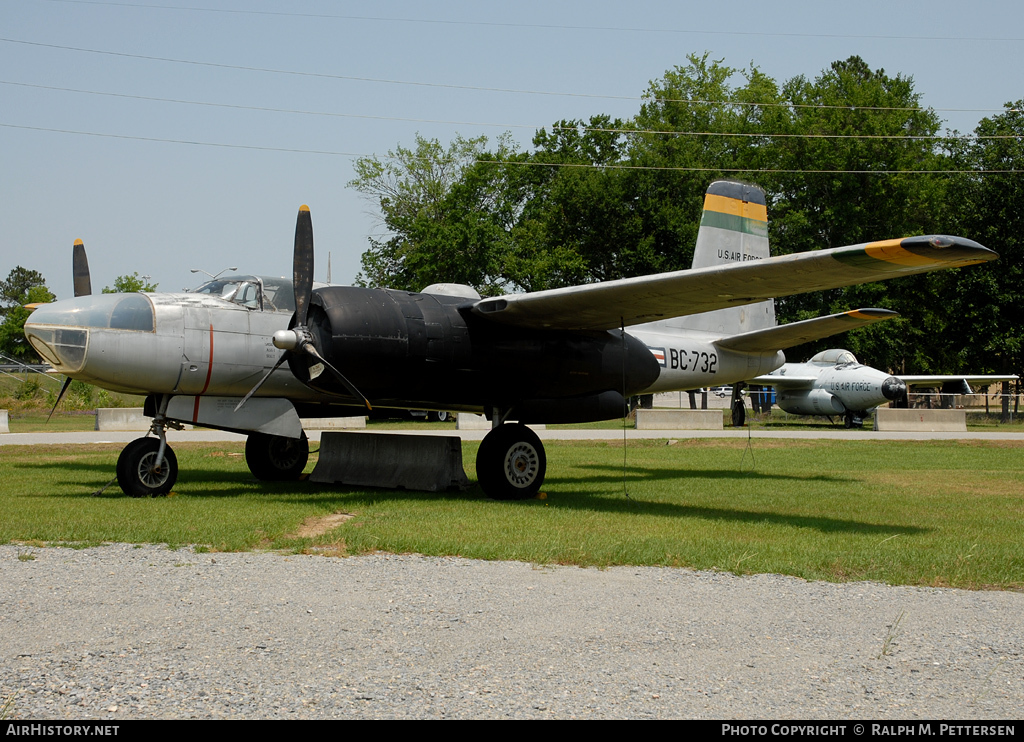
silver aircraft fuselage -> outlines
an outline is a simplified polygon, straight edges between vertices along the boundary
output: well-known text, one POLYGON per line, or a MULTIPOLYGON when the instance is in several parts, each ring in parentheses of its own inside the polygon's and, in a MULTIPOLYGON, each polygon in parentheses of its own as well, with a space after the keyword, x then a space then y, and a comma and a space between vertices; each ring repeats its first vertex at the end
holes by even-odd
MULTIPOLYGON (((134 293, 84 296, 38 307, 24 327, 31 345, 60 373, 114 391, 139 394, 161 394, 243 396, 282 353, 272 345, 273 333, 288 326, 292 311, 273 311, 245 306, 217 296, 195 293, 165 294, 134 293)), ((274 373, 261 390, 262 395, 312 400, 321 396, 301 383, 285 368, 274 373)))

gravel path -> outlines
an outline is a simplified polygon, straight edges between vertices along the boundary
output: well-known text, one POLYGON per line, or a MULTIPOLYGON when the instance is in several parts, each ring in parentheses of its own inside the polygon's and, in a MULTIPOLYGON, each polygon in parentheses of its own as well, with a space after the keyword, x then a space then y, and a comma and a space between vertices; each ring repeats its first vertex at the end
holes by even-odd
POLYGON ((745 576, 660 568, 587 569, 401 555, 340 558, 249 553, 209 553, 118 545, 80 550, 0 545, 0 695, 15 694, 11 718, 431 718, 633 718, 1016 719, 1024 703, 1024 594, 890 587, 874 583, 811 583, 775 575, 745 576), (883 655, 890 624, 903 616, 883 655))

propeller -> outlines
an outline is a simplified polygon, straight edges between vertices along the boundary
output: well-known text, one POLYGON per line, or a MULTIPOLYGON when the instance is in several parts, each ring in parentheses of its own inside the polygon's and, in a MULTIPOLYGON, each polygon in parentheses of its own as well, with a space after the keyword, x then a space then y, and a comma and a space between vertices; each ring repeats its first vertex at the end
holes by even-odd
POLYGON ((314 254, 311 216, 308 206, 304 205, 299 208, 296 226, 293 259, 293 283, 296 311, 293 328, 276 331, 272 341, 274 346, 285 351, 273 367, 235 407, 236 412, 290 356, 307 356, 307 367, 310 379, 317 378, 324 368, 330 371, 341 383, 351 395, 361 400, 368 410, 373 410, 369 400, 343 374, 324 358, 315 346, 313 335, 307 324, 313 288, 314 254))
MULTIPOLYGON (((75 297, 91 295, 91 280, 86 251, 82 239, 76 239, 73 246, 73 284, 75 297)), ((53 407, 47 417, 48 423, 63 398, 72 381, 71 377, 66 377, 65 381, 53 407)))
POLYGON ((88 261, 83 241, 77 238, 74 243, 73 252, 73 270, 74 292, 75 297, 91 295, 91 281, 88 261))
POLYGON ((48 423, 56 410, 72 381, 71 377, 66 377, 65 381, 53 407, 47 417, 46 422, 48 423))

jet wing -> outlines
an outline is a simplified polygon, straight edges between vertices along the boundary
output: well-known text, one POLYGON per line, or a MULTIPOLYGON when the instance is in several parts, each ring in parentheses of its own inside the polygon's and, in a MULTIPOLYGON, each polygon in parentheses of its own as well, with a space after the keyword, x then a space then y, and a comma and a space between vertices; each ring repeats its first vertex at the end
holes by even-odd
POLYGON ((778 390, 812 389, 819 376, 779 375, 768 374, 750 379, 745 382, 749 384, 772 386, 778 390))
POLYGON ((720 339, 715 343, 720 347, 743 352, 772 352, 823 338, 880 321, 896 317, 898 313, 890 310, 873 308, 866 308, 749 332, 720 339))
POLYGON ((669 318, 693 314, 785 296, 853 285, 940 269, 970 265, 998 258, 996 253, 969 239, 941 236, 919 236, 774 257, 763 259, 523 294, 513 294, 480 300, 471 305, 470 312, 492 321, 522 327, 573 330, 606 330, 669 318))
POLYGON ((919 386, 937 386, 947 383, 964 382, 970 384, 986 385, 1004 381, 1013 381, 1018 379, 1018 375, 897 375, 897 377, 906 383, 908 387, 919 386))

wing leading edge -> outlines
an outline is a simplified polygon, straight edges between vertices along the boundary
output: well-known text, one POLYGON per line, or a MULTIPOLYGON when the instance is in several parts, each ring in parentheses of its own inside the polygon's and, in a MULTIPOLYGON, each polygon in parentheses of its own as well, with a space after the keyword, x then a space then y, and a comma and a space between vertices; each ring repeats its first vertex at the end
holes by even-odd
POLYGON ((931 235, 895 239, 709 267, 524 294, 514 294, 480 300, 470 307, 473 313, 499 323, 541 329, 584 330, 604 330, 752 303, 768 299, 871 282, 935 270, 973 265, 998 258, 996 252, 966 238, 931 235))

